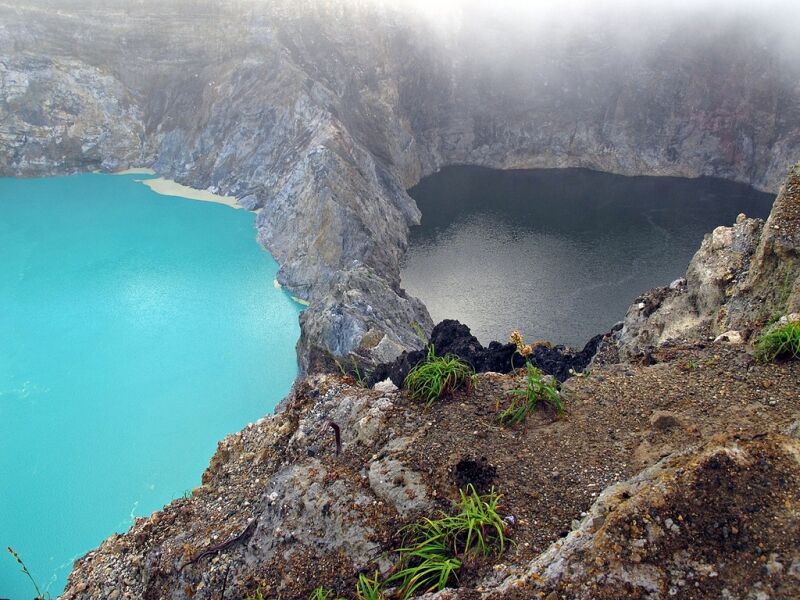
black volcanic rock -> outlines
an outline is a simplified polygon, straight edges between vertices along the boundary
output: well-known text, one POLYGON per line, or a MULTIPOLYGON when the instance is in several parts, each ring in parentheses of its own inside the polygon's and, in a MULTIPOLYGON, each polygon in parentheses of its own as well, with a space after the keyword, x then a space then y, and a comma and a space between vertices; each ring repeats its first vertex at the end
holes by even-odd
MULTIPOLYGON (((503 344, 496 341, 492 342, 485 348, 471 332, 469 327, 456 320, 444 320, 435 326, 431 334, 430 341, 437 355, 452 354, 468 363, 478 372, 509 373, 512 369, 523 367, 526 359, 514 353, 516 349, 512 343, 503 344)), ((581 351, 574 351, 566 346, 555 346, 539 345, 534 347, 533 353, 529 358, 530 362, 546 373, 552 375, 559 381, 565 381, 570 375, 570 370, 577 372, 584 370, 595 354, 605 334, 594 336, 581 351)), ((372 385, 389 377, 397 387, 402 387, 404 380, 413 367, 425 359, 428 350, 418 350, 403 353, 393 362, 378 365, 372 372, 367 382, 372 385)))

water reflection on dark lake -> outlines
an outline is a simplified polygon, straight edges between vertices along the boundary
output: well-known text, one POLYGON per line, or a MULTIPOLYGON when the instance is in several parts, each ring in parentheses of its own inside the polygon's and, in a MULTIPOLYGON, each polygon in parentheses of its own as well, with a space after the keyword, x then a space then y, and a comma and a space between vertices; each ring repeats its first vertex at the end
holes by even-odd
POLYGON ((520 329, 530 341, 541 338, 577 346, 621 320, 633 299, 640 293, 683 276, 704 235, 719 225, 732 225, 738 213, 765 218, 775 197, 743 185, 713 178, 627 177, 579 169, 500 171, 470 166, 449 167, 427 178, 410 191, 423 213, 422 225, 413 229, 402 276, 403 287, 426 303, 435 321, 454 317, 469 325, 483 344, 494 339, 505 340, 512 329, 520 329))

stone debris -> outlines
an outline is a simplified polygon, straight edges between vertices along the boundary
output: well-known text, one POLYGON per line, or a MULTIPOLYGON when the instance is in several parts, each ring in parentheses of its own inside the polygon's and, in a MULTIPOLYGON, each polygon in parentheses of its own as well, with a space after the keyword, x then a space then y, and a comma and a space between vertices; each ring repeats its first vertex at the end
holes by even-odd
POLYGON ((372 389, 385 393, 392 393, 398 391, 398 386, 394 384, 390 378, 383 379, 384 380, 374 384, 372 389))
POLYGON ((670 456, 630 479, 610 487, 601 494, 576 529, 548 549, 521 572, 508 568, 496 572, 480 585, 491 590, 483 596, 494 598, 568 597, 572 599, 614 600, 625 597, 667 598, 678 595, 695 598, 718 598, 727 596, 735 598, 757 597, 760 592, 768 598, 797 597, 800 587, 799 579, 783 576, 786 561, 796 561, 800 556, 796 535, 800 530, 800 514, 791 508, 800 498, 800 441, 776 434, 750 439, 722 438, 694 450, 670 456))
POLYGON ((721 334, 714 339, 714 343, 726 343, 734 345, 741 345, 745 342, 740 331, 730 330, 721 334))

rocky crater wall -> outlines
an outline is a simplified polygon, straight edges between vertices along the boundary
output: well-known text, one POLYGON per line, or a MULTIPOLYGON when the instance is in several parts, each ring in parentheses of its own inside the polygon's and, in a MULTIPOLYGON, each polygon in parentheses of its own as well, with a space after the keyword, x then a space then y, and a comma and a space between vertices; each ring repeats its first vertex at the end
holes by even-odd
POLYGON ((630 175, 720 176, 774 191, 800 149, 800 80, 796 65, 772 46, 770 29, 735 19, 677 20, 636 34, 637 52, 624 51, 629 40, 612 31, 587 30, 573 39, 522 30, 503 34, 493 24, 464 21, 448 31, 382 2, 245 2, 103 3, 65 1, 0 3, 0 175, 33 176, 82 170, 148 166, 179 182, 236 196, 242 205, 257 212, 258 239, 281 264, 279 281, 311 304, 302 317, 298 356, 306 372, 329 367, 331 357, 354 352, 368 362, 383 362, 420 345, 411 323, 430 331, 432 324, 424 305, 399 289, 399 263, 407 244, 408 228, 419 221, 419 210, 404 190, 445 164, 468 163, 500 168, 581 166, 630 175))

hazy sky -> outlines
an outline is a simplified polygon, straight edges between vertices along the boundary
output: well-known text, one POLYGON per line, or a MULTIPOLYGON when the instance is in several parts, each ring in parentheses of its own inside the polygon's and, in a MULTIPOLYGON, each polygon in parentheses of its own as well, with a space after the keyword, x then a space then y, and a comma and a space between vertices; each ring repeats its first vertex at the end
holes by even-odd
POLYGON ((771 22, 783 30, 793 31, 795 37, 800 39, 800 34, 795 28, 800 22, 800 4, 792 0, 474 0, 372 0, 386 4, 407 7, 415 12, 451 22, 455 19, 478 15, 500 18, 523 19, 531 24, 556 19, 563 22, 572 19, 578 25, 587 21, 593 21, 599 26, 621 19, 625 22, 675 16, 685 17, 694 14, 709 14, 724 18, 735 15, 751 17, 771 22))

